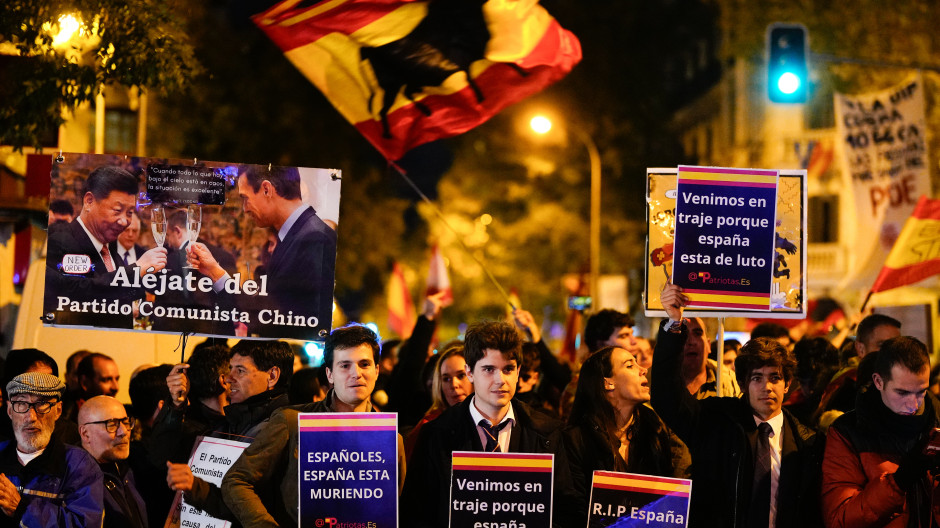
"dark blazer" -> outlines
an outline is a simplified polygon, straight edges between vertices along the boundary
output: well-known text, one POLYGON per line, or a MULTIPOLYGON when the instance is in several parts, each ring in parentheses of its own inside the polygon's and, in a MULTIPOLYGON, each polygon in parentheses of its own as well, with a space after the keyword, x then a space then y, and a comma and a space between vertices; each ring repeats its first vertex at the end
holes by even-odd
POLYGON ((320 329, 330 330, 331 322, 337 233, 318 217, 312 207, 307 207, 291 228, 283 240, 278 243, 265 268, 267 279, 268 299, 256 298, 263 309, 276 310, 286 317, 289 312, 306 317, 317 316, 318 323, 317 327, 262 324, 254 316, 252 332, 264 337, 294 337, 302 339, 314 339, 320 329))
MULTIPOLYGON (((120 256, 121 252, 117 241, 113 241, 108 244, 111 254, 115 256, 115 264, 123 264, 123 260, 120 256)), ((135 243, 133 248, 137 259, 139 259, 147 249, 139 244, 135 243)))
MULTIPOLYGON (((129 304, 134 300, 143 297, 143 289, 115 286, 110 285, 117 271, 108 273, 104 262, 88 235, 76 219, 67 224, 58 225, 49 231, 46 266, 46 279, 43 314, 55 313, 54 324, 132 328, 132 315, 84 312, 56 311, 59 296, 66 297, 71 301, 85 302, 105 299, 109 305, 116 298, 120 305, 129 304), (62 260, 66 254, 87 255, 90 259, 93 268, 85 273, 77 274, 64 273, 61 269, 62 260)), ((111 250, 111 257, 116 268, 120 268, 117 254, 111 250)), ((126 267, 127 276, 132 280, 134 267, 126 267)))
MULTIPOLYGON (((746 526, 753 478, 753 449, 757 428, 746 394, 740 398, 718 397, 696 400, 689 393, 682 382, 679 373, 682 349, 688 334, 684 326, 681 334, 666 332, 661 326, 654 354, 651 385, 652 406, 664 421, 688 446, 692 456, 693 491, 689 517, 691 526, 742 528, 746 526)), ((821 469, 821 442, 816 442, 815 432, 805 427, 784 408, 784 431, 777 499, 777 528, 809 528, 821 526, 819 474, 821 469)))
MULTIPOLYGON (((400 501, 400 526, 446 528, 449 517, 452 452, 457 451, 483 451, 483 446, 469 410, 473 398, 467 398, 422 427, 410 461, 400 501)), ((510 438, 509 453, 554 453, 553 526, 582 526, 580 520, 574 523, 574 495, 559 422, 541 413, 537 413, 521 402, 512 400, 516 422, 510 438)))
MULTIPOLYGON (((187 290, 181 291, 168 290, 154 300, 154 306, 161 306, 165 308, 202 309, 214 310, 217 305, 223 311, 229 311, 234 306, 232 296, 213 292, 204 292, 200 290, 193 292, 187 290)), ((152 329, 156 331, 179 332, 187 332, 205 335, 214 335, 229 336, 234 335, 234 323, 230 321, 216 321, 209 319, 199 319, 194 317, 178 318, 154 318, 152 329)), ((185 268, 188 262, 185 249, 167 249, 167 282, 172 274, 181 276, 185 279, 188 274, 196 274, 196 281, 204 277, 195 269, 185 268)), ((221 262, 230 260, 234 267, 234 256, 221 248, 207 244, 207 247, 220 264, 230 273, 234 273, 234 268, 228 269, 221 262)))

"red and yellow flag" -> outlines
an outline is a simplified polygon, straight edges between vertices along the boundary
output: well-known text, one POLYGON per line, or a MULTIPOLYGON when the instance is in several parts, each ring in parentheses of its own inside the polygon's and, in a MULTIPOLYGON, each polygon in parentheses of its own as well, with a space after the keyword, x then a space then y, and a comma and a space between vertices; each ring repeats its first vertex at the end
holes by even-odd
POLYGON ((575 36, 561 27, 535 0, 326 0, 310 5, 309 0, 287 0, 253 17, 254 22, 282 49, 287 57, 388 160, 397 160, 411 148, 433 140, 460 134, 482 123, 507 106, 524 99, 564 77, 581 59, 580 43, 575 36))
POLYGON ((392 273, 388 286, 387 304, 388 308, 388 321, 389 329, 398 335, 403 340, 409 338, 413 329, 416 318, 414 306, 401 266, 398 262, 394 262, 392 273))
POLYGON ((925 196, 921 196, 912 215, 908 218, 883 267, 871 290, 873 293, 883 291, 914 283, 940 273, 940 200, 931 200, 925 196))
POLYGON ((452 305, 454 301, 453 294, 446 263, 439 248, 436 244, 431 247, 431 254, 427 279, 426 295, 430 296, 444 291, 442 302, 443 307, 452 305))

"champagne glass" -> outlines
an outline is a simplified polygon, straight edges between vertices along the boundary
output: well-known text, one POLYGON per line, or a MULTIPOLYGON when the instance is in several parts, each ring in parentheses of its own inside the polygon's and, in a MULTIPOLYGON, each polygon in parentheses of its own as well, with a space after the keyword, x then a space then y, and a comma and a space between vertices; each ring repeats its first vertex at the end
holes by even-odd
MULTIPOLYGON (((202 218, 202 213, 201 206, 197 204, 192 204, 187 207, 187 234, 190 244, 194 243, 196 242, 201 228, 202 218)), ((183 267, 193 269, 196 267, 191 265, 188 263, 183 267)))
POLYGON ((165 242, 167 230, 167 220, 164 208, 156 204, 151 210, 151 228, 154 240, 158 247, 163 247, 165 242))

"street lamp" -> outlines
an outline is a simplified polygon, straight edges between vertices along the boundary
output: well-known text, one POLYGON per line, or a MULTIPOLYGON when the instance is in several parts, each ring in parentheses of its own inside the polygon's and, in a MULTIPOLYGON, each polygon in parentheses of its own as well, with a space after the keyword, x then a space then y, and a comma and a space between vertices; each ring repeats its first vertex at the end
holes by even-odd
MULTIPOLYGON (((601 188, 601 161, 597 147, 590 135, 580 128, 574 125, 569 125, 570 129, 586 147, 589 155, 591 183, 590 202, 590 223, 589 228, 590 250, 590 293, 594 309, 598 308, 598 298, 599 292, 598 288, 600 255, 600 210, 601 188)), ((547 116, 537 115, 530 120, 530 127, 536 134, 545 134, 551 130, 552 122, 547 116)))

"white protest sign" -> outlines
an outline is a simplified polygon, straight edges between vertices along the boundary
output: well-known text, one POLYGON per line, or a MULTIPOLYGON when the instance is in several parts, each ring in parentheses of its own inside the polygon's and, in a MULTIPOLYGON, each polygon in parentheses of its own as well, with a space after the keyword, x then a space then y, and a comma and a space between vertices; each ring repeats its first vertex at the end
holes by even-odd
POLYGON ((915 76, 900 84, 882 91, 857 95, 835 94, 838 146, 843 162, 845 183, 854 203, 846 203, 855 216, 856 234, 848 239, 852 241, 851 268, 840 288, 868 288, 875 280, 904 223, 913 211, 919 197, 931 194, 923 81, 920 76, 915 76))
MULTIPOLYGON (((189 466, 194 476, 216 486, 220 487, 224 476, 241 454, 250 444, 246 442, 210 437, 198 437, 189 462, 189 466)), ((166 527, 219 528, 227 528, 232 525, 230 521, 214 518, 203 511, 186 503, 182 498, 182 493, 178 493, 167 520, 166 527)))

